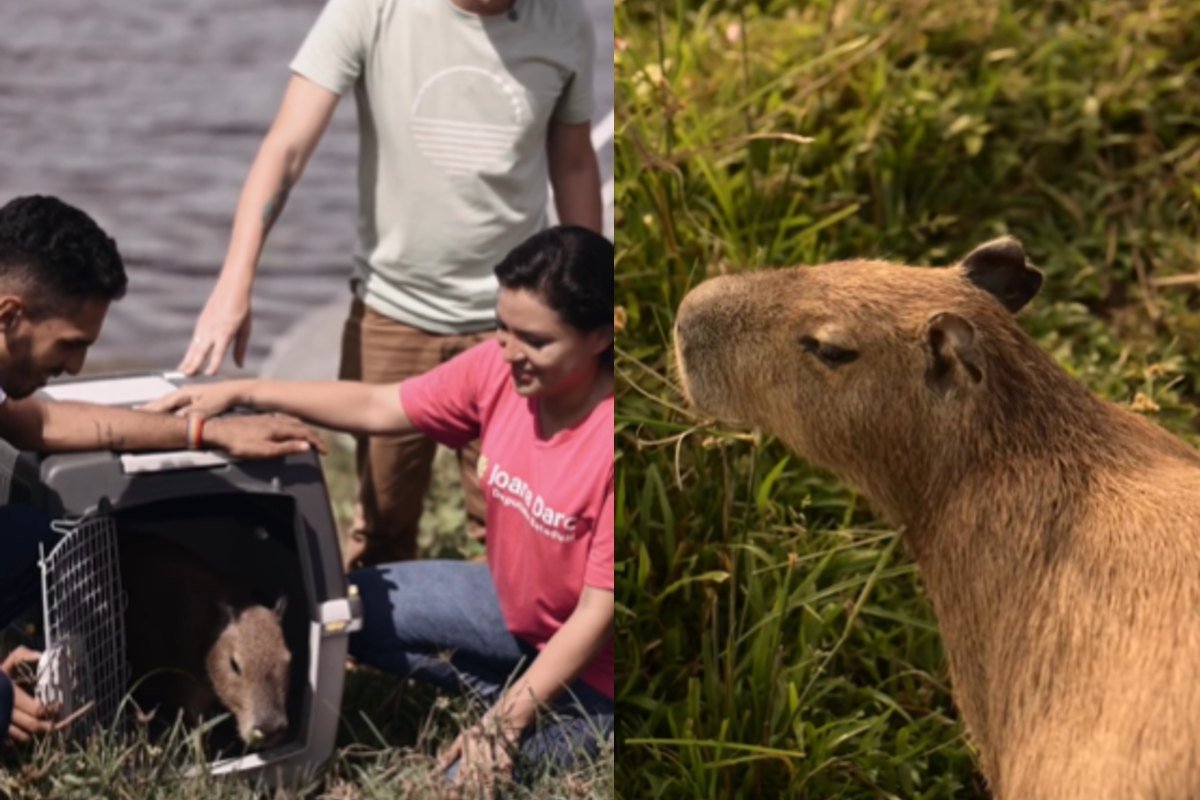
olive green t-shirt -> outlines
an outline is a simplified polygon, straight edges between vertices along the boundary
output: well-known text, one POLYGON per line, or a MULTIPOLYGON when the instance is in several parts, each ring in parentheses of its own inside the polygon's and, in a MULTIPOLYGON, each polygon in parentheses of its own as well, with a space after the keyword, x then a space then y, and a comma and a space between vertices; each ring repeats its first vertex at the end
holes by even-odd
POLYGON ((497 285, 491 270, 511 248, 547 225, 548 180, 546 136, 551 118, 570 124, 590 120, 594 35, 579 0, 517 0, 510 12, 484 17, 463 11, 448 0, 329 0, 291 65, 292 71, 340 95, 354 87, 360 132, 358 239, 354 255, 356 293, 375 310, 403 323, 436 333, 465 333, 493 327, 497 285))

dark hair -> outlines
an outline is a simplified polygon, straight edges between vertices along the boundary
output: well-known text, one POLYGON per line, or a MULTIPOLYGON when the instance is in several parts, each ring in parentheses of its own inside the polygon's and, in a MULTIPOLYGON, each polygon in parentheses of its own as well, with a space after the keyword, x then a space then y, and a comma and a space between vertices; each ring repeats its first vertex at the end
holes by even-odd
POLYGON ((29 315, 68 315, 89 299, 115 300, 123 296, 127 285, 125 269, 115 242, 86 213, 51 196, 27 196, 13 199, 0 209, 0 284, 8 288, 19 288, 27 294, 26 303, 29 315))
MULTIPOLYGON (((493 270, 503 288, 535 291, 566 323, 585 333, 613 325, 614 299, 614 245, 604 237, 586 228, 575 226, 560 226, 547 229, 532 236, 513 249, 493 270)), ((611 345, 602 356, 607 364, 612 365, 613 349, 611 345)))

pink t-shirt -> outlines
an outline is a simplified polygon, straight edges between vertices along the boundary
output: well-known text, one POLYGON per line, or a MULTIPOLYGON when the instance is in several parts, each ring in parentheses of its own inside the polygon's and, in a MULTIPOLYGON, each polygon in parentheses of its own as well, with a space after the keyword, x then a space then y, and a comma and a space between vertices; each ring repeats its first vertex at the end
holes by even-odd
MULTIPOLYGON (((479 474, 486 501, 487 558, 503 614, 510 631, 541 650, 574 611, 584 585, 612 591, 614 587, 614 400, 608 396, 584 421, 547 439, 540 438, 536 399, 517 395, 497 341, 485 341, 429 372, 403 382, 400 393, 406 414, 418 430, 450 448, 459 448, 480 437, 479 474)), ((613 643, 611 638, 579 677, 609 697, 613 696, 613 643)))

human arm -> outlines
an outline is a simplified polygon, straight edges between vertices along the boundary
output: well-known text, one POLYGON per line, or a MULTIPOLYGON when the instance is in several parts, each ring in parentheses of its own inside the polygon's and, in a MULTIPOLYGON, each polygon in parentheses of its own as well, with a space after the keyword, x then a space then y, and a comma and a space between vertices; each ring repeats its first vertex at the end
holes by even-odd
POLYGON ((340 431, 365 434, 400 433, 413 430, 413 426, 404 410, 398 384, 371 384, 349 381, 303 382, 250 379, 184 387, 145 406, 150 411, 173 411, 179 414, 196 413, 211 416, 238 405, 293 414, 314 424, 340 431))
POLYGON ((335 110, 339 95, 299 75, 292 76, 273 124, 263 140, 242 189, 222 270, 195 326, 193 340, 178 369, 191 376, 204 368, 207 375, 215 374, 232 343, 236 365, 242 366, 249 339, 251 324, 250 295, 256 268, 266 237, 282 210, 291 188, 296 184, 335 110))
MULTIPOLYGON (((19 449, 47 452, 98 450, 136 451, 182 449, 188 447, 188 421, 184 418, 122 408, 82 403, 49 401, 34 397, 21 400, 9 400, 0 406, 0 436, 19 449)), ((279 417, 233 417, 205 422, 201 444, 224 450, 237 457, 261 458, 305 451, 311 446, 322 449, 321 439, 296 420, 279 417)))
POLYGON ((526 671, 485 715, 479 724, 463 732, 442 754, 440 760, 443 769, 448 768, 456 759, 461 759, 455 782, 484 783, 506 777, 512 765, 508 750, 515 747, 522 733, 536 718, 538 711, 552 702, 582 671, 612 636, 615 611, 614 592, 585 585, 575 609, 562 627, 550 639, 526 671))
POLYGON ((549 640, 530 666, 486 716, 508 730, 522 731, 533 722, 539 709, 553 702, 569 683, 577 677, 612 636, 615 613, 614 591, 585 586, 575 609, 565 623, 549 640))
POLYGON ((574 124, 552 119, 547 136, 547 151, 550 179, 554 194, 556 210, 561 224, 582 226, 599 233, 602 225, 601 183, 598 162, 591 142, 590 123, 586 121, 574 124))

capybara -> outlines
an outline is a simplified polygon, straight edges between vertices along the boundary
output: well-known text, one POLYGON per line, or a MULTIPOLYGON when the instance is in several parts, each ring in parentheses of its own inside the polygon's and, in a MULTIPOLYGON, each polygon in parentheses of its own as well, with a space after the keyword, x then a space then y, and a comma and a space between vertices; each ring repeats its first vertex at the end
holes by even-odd
POLYGON ((995 796, 1008 799, 1200 798, 1200 457, 1191 447, 1135 413, 1094 396, 1037 347, 1012 317, 1040 290, 1042 275, 1028 264, 1020 242, 1007 237, 982 245, 950 269, 922 269, 881 261, 859 260, 725 276, 702 283, 686 296, 677 314, 675 350, 686 393, 701 412, 765 428, 814 465, 824 466, 859 489, 902 533, 918 563, 947 651, 955 701, 979 754, 980 768, 995 796))
POLYGON ((286 710, 291 656, 284 639, 281 622, 285 608, 284 597, 272 609, 253 603, 227 579, 188 548, 158 535, 125 536, 121 545, 121 573, 127 596, 125 616, 127 648, 135 699, 144 710, 156 709, 170 720, 181 710, 192 723, 218 715, 221 705, 233 713, 240 738, 248 745, 264 746, 276 743, 286 732, 288 723, 286 710))

